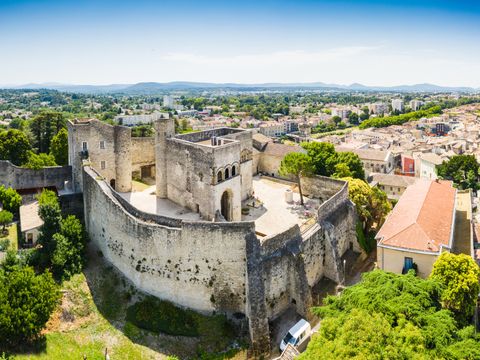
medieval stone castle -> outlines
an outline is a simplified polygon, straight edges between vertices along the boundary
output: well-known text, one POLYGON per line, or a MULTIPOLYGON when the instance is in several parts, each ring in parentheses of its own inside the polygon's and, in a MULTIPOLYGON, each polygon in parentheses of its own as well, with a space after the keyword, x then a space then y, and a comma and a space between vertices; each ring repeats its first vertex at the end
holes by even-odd
MULTIPOLYGON (((359 250, 355 237, 356 211, 349 198, 346 182, 322 177, 302 178, 302 187, 308 197, 307 210, 294 202, 284 200, 287 193, 291 192, 292 183, 274 178, 261 176, 257 173, 278 174, 278 165, 284 154, 277 144, 263 142, 250 131, 230 128, 222 128, 180 135, 175 134, 174 119, 160 119, 155 122, 155 138, 134 138, 129 127, 112 126, 94 119, 68 122, 69 154, 68 180, 73 193, 82 193, 86 228, 92 242, 103 253, 105 258, 143 291, 182 306, 206 313, 222 313, 248 324, 253 349, 258 354, 268 353, 270 348, 269 322, 291 306, 301 315, 308 318, 312 299, 312 289, 324 276, 340 283, 344 272, 341 256, 349 249, 359 250), (152 186, 142 192, 132 188, 132 178, 150 179, 152 186)), ((0 182, 12 186, 61 186, 55 176, 50 180, 41 175, 18 176, 23 170, 10 164, 0 163, 3 170, 0 182)), ((66 169, 57 172, 65 176, 66 169)))

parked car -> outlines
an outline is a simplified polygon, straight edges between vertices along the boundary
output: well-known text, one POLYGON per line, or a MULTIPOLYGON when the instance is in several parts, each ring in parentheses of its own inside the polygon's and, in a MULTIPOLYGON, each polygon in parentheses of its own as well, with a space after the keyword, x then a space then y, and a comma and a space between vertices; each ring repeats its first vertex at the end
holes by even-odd
POLYGON ((312 330, 310 323, 305 320, 306 319, 301 319, 287 332, 285 336, 282 340, 280 344, 280 350, 281 352, 286 348, 287 344, 291 344, 293 346, 301 352, 301 351, 305 350, 307 344, 311 336, 312 330))

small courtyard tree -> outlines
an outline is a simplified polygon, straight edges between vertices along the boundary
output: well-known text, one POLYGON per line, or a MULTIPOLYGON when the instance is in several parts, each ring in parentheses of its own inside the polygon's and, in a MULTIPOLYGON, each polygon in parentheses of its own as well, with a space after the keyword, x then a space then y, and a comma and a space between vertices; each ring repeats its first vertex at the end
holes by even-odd
POLYGON ((2 210, 1 212, 0 210, 0 226, 2 226, 2 231, 5 232, 6 230, 6 225, 10 224, 12 222, 13 218, 13 214, 10 212, 6 210, 2 210))
POLYGON ((298 185, 301 203, 303 206, 304 203, 300 180, 302 176, 309 176, 313 174, 314 170, 313 163, 311 159, 307 154, 295 152, 293 152, 286 155, 282 161, 279 170, 281 175, 286 176, 293 176, 295 179, 298 185))

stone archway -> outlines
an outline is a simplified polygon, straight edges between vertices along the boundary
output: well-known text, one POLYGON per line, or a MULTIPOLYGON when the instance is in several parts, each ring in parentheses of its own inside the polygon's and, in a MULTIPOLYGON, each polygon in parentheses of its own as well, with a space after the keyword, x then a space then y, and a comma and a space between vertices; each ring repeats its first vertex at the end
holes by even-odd
POLYGON ((225 220, 230 221, 232 220, 232 197, 231 193, 227 190, 222 194, 221 201, 221 213, 225 220))

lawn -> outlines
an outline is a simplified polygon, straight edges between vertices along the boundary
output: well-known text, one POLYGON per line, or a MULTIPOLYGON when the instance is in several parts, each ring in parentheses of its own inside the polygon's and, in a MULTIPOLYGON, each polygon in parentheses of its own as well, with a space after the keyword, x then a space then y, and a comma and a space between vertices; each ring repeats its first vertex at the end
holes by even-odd
MULTIPOLYGON (((135 287, 104 261, 100 254, 89 252, 89 264, 82 274, 75 275, 72 279, 62 284, 62 301, 47 325, 44 336, 37 344, 21 350, 12 355, 11 359, 83 359, 84 354, 89 359, 104 359, 104 353, 107 348, 111 359, 165 359, 170 355, 174 355, 181 359, 209 359, 246 358, 245 351, 232 350, 232 345, 240 341, 230 334, 225 336, 224 329, 218 318, 214 317, 210 320, 204 316, 199 329, 199 336, 191 337, 170 335, 144 330, 126 320, 127 309, 147 299, 145 295, 137 291, 135 287), (206 355, 209 349, 215 350, 215 354, 206 355)), ((154 308, 151 312, 160 311, 154 308)))
POLYGON ((7 228, 8 232, 8 235, 3 235, 0 231, 0 246, 1 248, 6 239, 7 240, 9 245, 7 250, 10 249, 17 250, 18 248, 18 238, 17 225, 18 224, 14 223, 7 228))

